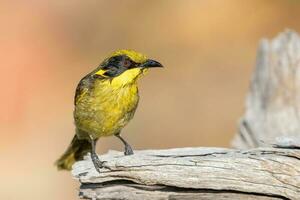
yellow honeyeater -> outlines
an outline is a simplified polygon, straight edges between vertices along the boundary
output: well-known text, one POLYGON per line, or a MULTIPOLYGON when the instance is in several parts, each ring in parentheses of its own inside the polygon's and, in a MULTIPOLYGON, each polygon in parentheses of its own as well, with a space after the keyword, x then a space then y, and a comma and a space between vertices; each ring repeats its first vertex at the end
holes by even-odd
POLYGON ((125 144, 125 155, 130 155, 134 153, 131 147, 120 135, 122 128, 132 119, 138 104, 139 99, 137 81, 150 67, 163 67, 159 62, 149 59, 143 54, 130 50, 118 50, 112 54, 107 58, 94 70, 81 79, 77 87, 74 102, 75 106, 74 113, 74 117, 76 129, 76 133, 71 143, 64 154, 56 161, 57 169, 63 169, 70 170, 75 161, 82 160, 84 155, 90 152, 92 160, 97 171, 102 167, 103 162, 100 161, 95 151, 96 142, 100 137, 109 136, 116 136, 125 144))

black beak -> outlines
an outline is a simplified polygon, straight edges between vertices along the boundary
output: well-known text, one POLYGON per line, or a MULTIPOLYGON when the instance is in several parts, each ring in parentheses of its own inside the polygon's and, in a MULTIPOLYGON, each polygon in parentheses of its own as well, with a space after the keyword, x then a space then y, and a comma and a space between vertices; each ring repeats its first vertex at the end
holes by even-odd
POLYGON ((148 60, 140 65, 141 68, 151 68, 158 67, 162 67, 164 66, 160 63, 154 60, 148 59, 148 60))

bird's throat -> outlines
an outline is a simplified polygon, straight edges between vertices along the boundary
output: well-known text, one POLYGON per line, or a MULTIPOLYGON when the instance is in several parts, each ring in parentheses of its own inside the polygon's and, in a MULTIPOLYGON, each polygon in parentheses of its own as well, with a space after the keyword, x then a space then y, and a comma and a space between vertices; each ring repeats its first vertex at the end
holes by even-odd
POLYGON ((136 83, 138 78, 143 74, 143 71, 139 68, 135 68, 127 70, 118 76, 110 80, 110 84, 114 87, 122 87, 129 84, 134 84, 136 83))

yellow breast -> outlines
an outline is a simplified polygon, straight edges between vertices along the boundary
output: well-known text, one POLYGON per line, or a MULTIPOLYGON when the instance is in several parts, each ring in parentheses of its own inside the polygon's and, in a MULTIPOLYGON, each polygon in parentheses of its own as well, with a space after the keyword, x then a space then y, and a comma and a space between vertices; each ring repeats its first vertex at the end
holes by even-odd
POLYGON ((111 80, 96 80, 93 87, 92 91, 86 92, 80 99, 76 106, 74 113, 76 127, 94 137, 92 138, 97 138, 103 136, 109 136, 118 133, 132 118, 136 109, 139 99, 137 86, 136 81, 132 82, 129 84, 123 84, 125 80, 116 79, 111 80))

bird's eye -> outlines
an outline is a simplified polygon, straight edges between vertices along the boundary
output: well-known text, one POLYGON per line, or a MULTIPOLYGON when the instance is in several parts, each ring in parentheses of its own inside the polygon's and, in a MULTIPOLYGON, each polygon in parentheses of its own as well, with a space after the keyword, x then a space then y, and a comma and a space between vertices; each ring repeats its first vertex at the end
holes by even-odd
POLYGON ((125 66, 123 67, 129 68, 131 65, 131 61, 129 60, 125 60, 123 64, 125 66))

